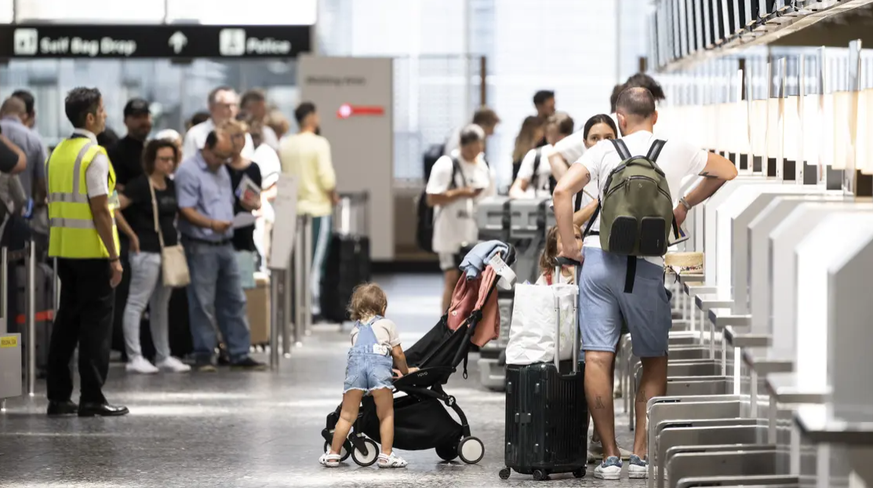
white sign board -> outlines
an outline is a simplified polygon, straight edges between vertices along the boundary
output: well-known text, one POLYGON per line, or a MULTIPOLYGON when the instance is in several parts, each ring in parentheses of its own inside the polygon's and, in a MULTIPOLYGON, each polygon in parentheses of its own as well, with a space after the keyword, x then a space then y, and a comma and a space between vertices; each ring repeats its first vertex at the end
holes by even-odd
POLYGON ((300 100, 314 103, 320 116, 321 135, 327 138, 331 146, 331 155, 337 178, 338 192, 369 192, 370 229, 366 229, 370 238, 372 259, 385 261, 393 259, 395 249, 393 175, 394 156, 393 97, 393 61, 389 58, 353 58, 301 56, 298 63, 298 84, 300 91, 300 100))
POLYGON ((290 260, 296 239, 297 223, 297 182, 294 176, 280 174, 277 183, 277 194, 273 204, 275 215, 275 220, 272 233, 272 240, 269 269, 282 270, 288 270, 290 266, 290 260))

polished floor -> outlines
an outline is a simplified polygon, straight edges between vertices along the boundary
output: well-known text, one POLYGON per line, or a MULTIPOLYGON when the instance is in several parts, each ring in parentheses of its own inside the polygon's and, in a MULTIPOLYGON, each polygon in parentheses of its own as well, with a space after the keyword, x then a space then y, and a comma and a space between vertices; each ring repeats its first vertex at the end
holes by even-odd
MULTIPOLYGON (((314 487, 379 486, 386 487, 543 486, 529 477, 515 473, 505 482, 496 475, 503 466, 504 396, 481 387, 473 359, 468 381, 456 374, 445 389, 454 395, 468 416, 474 434, 484 441, 487 453, 478 465, 442 462, 433 451, 400 452, 411 463, 406 470, 380 470, 374 467, 361 468, 351 462, 338 469, 327 470, 316 463, 323 444, 320 435, 327 413, 339 405, 348 337, 334 326, 316 327, 303 345, 282 361, 279 370, 260 373, 229 372, 142 376, 127 375, 120 364, 113 365, 106 388, 110 401, 129 406, 131 415, 120 418, 45 418, 44 382, 40 382, 36 397, 9 400, 6 414, 0 414, 0 487, 314 487)), ((389 314, 398 324, 405 342, 409 345, 434 324, 438 314, 440 279, 435 276, 394 276, 378 280, 389 291, 389 314)), ((554 476, 547 486, 645 486, 643 481, 604 481, 592 479, 593 464, 586 479, 554 476)), ((632 444, 626 415, 618 414, 617 429, 621 446, 632 444)))

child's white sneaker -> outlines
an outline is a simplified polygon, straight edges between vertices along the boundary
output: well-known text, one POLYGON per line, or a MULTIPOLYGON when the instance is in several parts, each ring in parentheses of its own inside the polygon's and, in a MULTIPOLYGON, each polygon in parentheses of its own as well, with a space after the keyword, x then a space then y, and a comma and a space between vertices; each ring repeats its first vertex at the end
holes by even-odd
POLYGON ((406 467, 408 463, 403 459, 398 456, 397 457, 393 451, 390 455, 388 455, 381 453, 378 458, 378 464, 379 468, 401 468, 406 467))
POLYGON ((341 459, 341 455, 337 454, 332 454, 328 449, 319 459, 320 464, 326 467, 338 467, 340 463, 341 459))

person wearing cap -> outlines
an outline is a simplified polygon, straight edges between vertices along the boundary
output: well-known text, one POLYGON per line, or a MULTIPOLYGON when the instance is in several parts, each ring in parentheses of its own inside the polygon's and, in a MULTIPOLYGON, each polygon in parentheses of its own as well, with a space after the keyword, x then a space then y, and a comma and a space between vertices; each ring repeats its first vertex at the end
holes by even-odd
MULTIPOLYGON (((192 127, 186 133, 183 146, 183 158, 187 159, 197 156, 204 147, 208 136, 218 127, 222 126, 227 122, 236 118, 239 112, 239 96, 233 88, 226 86, 219 86, 210 92, 208 98, 208 105, 210 116, 208 120, 192 127)), ((253 159, 255 147, 250 134, 245 135, 245 145, 241 154, 243 158, 253 159)))
POLYGON ((124 108, 124 124, 127 129, 127 134, 117 142, 113 148, 109 149, 109 156, 117 174, 117 183, 121 190, 131 180, 143 174, 142 156, 146 140, 151 131, 153 125, 149 102, 140 98, 133 98, 127 102, 124 108))
MULTIPOLYGON (((123 110, 124 124, 127 129, 127 134, 107 150, 108 155, 116 174, 116 185, 121 192, 129 182, 144 174, 142 158, 146 140, 152 129, 152 119, 150 111, 150 103, 142 98, 133 98, 127 102, 123 110)), ((115 298, 115 309, 120 312, 113 315, 113 329, 112 348, 122 352, 122 358, 127 361, 123 329, 123 311, 128 298, 131 276, 129 264, 130 242, 125 232, 121 232, 119 257, 124 270, 121 282, 116 289, 115 298)), ((123 211, 119 215, 127 215, 128 211, 123 211)))
MULTIPOLYGON (((486 138, 494 134, 496 127, 501 121, 495 111, 487 107, 482 107, 474 113, 472 120, 472 124, 478 125, 484 131, 486 138)), ((444 156, 453 157, 452 154, 460 149, 461 132, 467 126, 463 126, 455 129, 449 137, 444 146, 444 156)))

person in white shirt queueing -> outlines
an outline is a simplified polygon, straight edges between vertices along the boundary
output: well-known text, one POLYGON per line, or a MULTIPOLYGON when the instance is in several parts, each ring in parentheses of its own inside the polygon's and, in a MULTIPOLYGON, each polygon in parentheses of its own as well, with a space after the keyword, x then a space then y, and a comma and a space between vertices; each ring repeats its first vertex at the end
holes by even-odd
POLYGON ((439 255, 440 267, 444 273, 445 283, 441 310, 446 310, 449 305, 454 287, 460 277, 461 249, 469 245, 475 245, 478 239, 478 227, 476 221, 476 212, 477 202, 482 198, 495 194, 495 187, 490 169, 484 159, 484 146, 486 133, 479 125, 471 124, 462 129, 460 136, 460 148, 448 156, 442 156, 434 165, 426 189, 428 206, 435 207, 434 217, 433 250, 439 255))
MULTIPOLYGON (((634 448, 628 472, 631 478, 645 478, 647 474, 646 406, 649 398, 666 394, 668 336, 672 321, 668 295, 664 286, 663 257, 639 258, 635 269, 635 284, 631 293, 624 292, 628 261, 626 256, 605 251, 600 248, 600 236, 586 236, 581 251, 575 239, 573 221, 573 196, 592 180, 597 182, 601 201, 609 176, 623 162, 612 141, 600 141, 575 162, 559 182, 554 195, 554 211, 564 246, 561 256, 584 261, 578 281, 580 289, 579 310, 583 348, 585 352, 585 389, 590 411, 603 444, 603 461, 595 470, 595 478, 619 480, 622 464, 615 439, 611 375, 611 368, 623 319, 627 322, 633 341, 634 354, 642 359, 643 371, 635 407, 637 411, 634 448)), ((689 209, 707 199, 726 181, 735 178, 737 171, 733 164, 724 158, 679 141, 666 141, 656 162, 664 173, 674 201, 674 217, 679 226, 685 221, 689 209), (698 175, 704 178, 683 198, 680 190, 683 178, 698 175)), ((647 154, 655 139, 653 132, 658 115, 653 94, 644 87, 626 88, 618 98, 617 116, 624 143, 632 155, 647 154)), ((600 231, 598 218, 592 227, 593 231, 600 231)))

